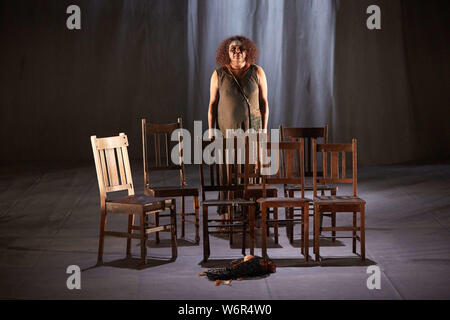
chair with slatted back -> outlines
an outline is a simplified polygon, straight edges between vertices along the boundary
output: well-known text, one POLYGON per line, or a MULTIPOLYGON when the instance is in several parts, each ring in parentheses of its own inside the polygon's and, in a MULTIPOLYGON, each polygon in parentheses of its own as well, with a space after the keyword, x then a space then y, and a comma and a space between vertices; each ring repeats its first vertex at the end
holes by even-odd
MULTIPOLYGON (((256 164, 249 164, 247 176, 249 180, 248 181, 247 192, 248 198, 255 201, 263 197, 263 190, 261 170, 261 165, 262 161, 261 157, 260 146, 261 141, 269 139, 271 137, 266 133, 256 132, 253 138, 255 139, 249 145, 249 152, 254 152, 256 164), (264 133, 265 137, 260 136, 264 133)), ((278 197, 278 189, 274 186, 266 185, 265 189, 266 197, 271 197, 275 198, 278 197)), ((274 230, 274 241, 277 245, 279 242, 279 235, 278 224, 271 226, 274 230)), ((237 171, 234 173, 240 178, 244 178, 244 172, 242 169, 243 165, 237 165, 237 171)), ((268 211, 268 215, 273 214, 274 219, 278 219, 278 208, 275 207, 268 211)), ((261 213, 257 210, 255 213, 255 218, 259 218, 261 213)), ((242 192, 234 192, 235 196, 242 197, 242 192)), ((266 231, 269 236, 269 226, 266 231)), ((258 209, 257 205, 256 209, 258 209)))
MULTIPOLYGON (((310 199, 305 198, 304 193, 304 141, 302 137, 300 141, 268 142, 266 150, 261 152, 267 152, 271 149, 277 150, 276 155, 278 158, 278 166, 273 175, 267 175, 263 176, 263 194, 265 197, 256 200, 261 205, 262 219, 262 230, 265 230, 268 225, 275 224, 284 223, 288 225, 302 224, 301 239, 301 252, 304 256, 307 262, 309 259, 309 240, 308 236, 309 220, 309 205, 310 199), (266 197, 265 188, 266 184, 296 184, 300 185, 301 197, 282 197, 274 198, 266 197), (301 208, 302 218, 288 217, 284 220, 278 219, 267 219, 267 210, 270 208, 293 208, 301 208), (284 161, 284 165, 280 164, 284 161)), ((262 231, 261 236, 262 256, 267 257, 267 233, 262 231)))
POLYGON ((233 235, 236 233, 242 233, 242 254, 245 255, 247 226, 249 227, 250 239, 250 254, 254 255, 254 216, 256 202, 248 199, 248 183, 249 179, 248 175, 249 169, 248 139, 245 139, 245 147, 244 176, 239 175, 234 157, 227 160, 227 153, 223 150, 227 150, 227 145, 234 146, 233 150, 237 150, 237 137, 232 138, 214 139, 210 141, 203 141, 199 137, 197 141, 199 148, 201 161, 199 165, 199 171, 200 175, 203 218, 203 262, 206 263, 211 253, 209 237, 210 234, 226 234, 230 236, 230 246, 233 241, 233 235), (227 219, 209 217, 209 207, 218 207, 223 206, 228 207, 228 212, 232 213, 227 219), (223 191, 228 195, 226 199, 207 199, 206 194, 210 192, 217 193, 223 191), (227 181, 220 181, 219 163, 226 166, 227 174, 227 181), (233 206, 241 206, 243 215, 241 218, 233 216, 233 206), (204 156, 205 154, 213 155, 211 159, 206 160, 204 156), (243 196, 238 198, 237 194, 243 196), (211 231, 208 229, 216 229, 211 231))
POLYGON ((99 239, 98 260, 98 264, 103 263, 103 257, 104 237, 108 236, 123 237, 127 238, 127 242, 126 251, 127 257, 131 257, 131 238, 140 239, 141 243, 141 262, 145 265, 147 253, 146 244, 149 233, 158 232, 171 232, 172 260, 175 260, 177 256, 177 247, 175 231, 176 211, 176 200, 174 199, 149 197, 144 195, 135 195, 127 149, 128 145, 128 141, 127 137, 123 132, 118 136, 103 138, 98 138, 95 136, 91 136, 91 141, 96 169, 100 193, 101 219, 99 239), (127 232, 106 231, 106 223, 107 215, 116 213, 128 215, 128 227, 127 232), (160 225, 156 226, 148 219, 150 215, 158 213, 168 209, 170 210, 170 224, 160 225), (127 190, 128 196, 113 200, 107 198, 108 193, 127 190), (135 216, 139 216, 140 221, 139 225, 135 225, 135 216))
MULTIPOLYGON (((144 172, 145 194, 157 197, 180 197, 181 203, 181 209, 179 215, 181 218, 181 238, 185 238, 185 223, 189 223, 194 224, 195 230, 195 243, 199 244, 200 240, 199 229, 199 193, 197 187, 188 187, 185 179, 184 164, 179 156, 180 163, 173 163, 171 157, 171 146, 175 143, 171 143, 171 135, 175 129, 182 129, 182 119, 179 117, 177 123, 165 124, 160 124, 148 123, 146 119, 142 119, 143 166, 144 172), (150 181, 149 177, 151 172, 162 173, 175 170, 179 172, 179 185, 175 186, 162 186, 150 181), (194 212, 186 212, 185 207, 186 197, 193 197, 193 208, 194 212), (154 152, 151 156, 148 151, 151 146, 152 143, 154 152), (189 216, 194 216, 194 220, 185 219, 189 216), (151 158, 155 159, 152 163, 151 158)), ((160 216, 161 215, 155 214, 155 223, 157 224, 160 216)), ((178 136, 178 143, 181 143, 181 136, 178 136)), ((158 234, 157 235, 157 241, 159 241, 158 234)))
MULTIPOLYGON (((313 184, 311 180, 313 175, 312 164, 312 139, 321 139, 323 143, 327 143, 328 126, 326 124, 322 127, 284 127, 281 125, 279 126, 280 132, 280 141, 295 141, 304 138, 305 142, 305 191, 313 192, 313 184)), ((333 184, 317 184, 317 188, 324 196, 327 190, 332 195, 336 195, 338 187, 333 184)), ((285 196, 294 197, 295 192, 299 192, 301 188, 299 185, 284 185, 284 190, 285 196)), ((335 226, 336 222, 336 216, 331 214, 325 214, 320 217, 321 219, 320 226, 322 226, 322 220, 323 216, 330 217, 332 226, 335 226)), ((293 242, 293 230, 286 229, 291 243, 293 242)), ((291 218, 294 216, 294 209, 287 211, 291 218)), ((310 206, 311 210, 313 205, 311 201, 310 206)), ((320 176, 320 172, 317 174, 320 176)))
POLYGON ((353 212, 353 225, 350 227, 323 227, 321 231, 332 231, 332 238, 352 238, 352 250, 356 255, 356 240, 360 240, 361 259, 365 261, 365 201, 357 196, 357 142, 354 138, 351 144, 318 144, 313 138, 313 171, 314 213, 314 250, 316 261, 320 260, 320 248, 319 244, 320 234, 319 217, 324 212, 331 212, 335 214, 338 212, 353 212), (328 196, 324 195, 317 195, 317 183, 335 183, 352 184, 353 192, 351 196, 341 195, 332 195, 328 196), (348 179, 346 171, 346 153, 351 153, 352 157, 352 177, 348 179), (319 152, 322 156, 322 177, 317 176, 317 160, 319 152), (351 231, 353 236, 339 237, 335 236, 337 231, 351 231), (330 174, 328 175, 328 153, 330 156, 330 174), (360 212, 360 223, 358 228, 357 224, 357 213, 360 212), (359 235, 356 234, 359 230, 359 235))

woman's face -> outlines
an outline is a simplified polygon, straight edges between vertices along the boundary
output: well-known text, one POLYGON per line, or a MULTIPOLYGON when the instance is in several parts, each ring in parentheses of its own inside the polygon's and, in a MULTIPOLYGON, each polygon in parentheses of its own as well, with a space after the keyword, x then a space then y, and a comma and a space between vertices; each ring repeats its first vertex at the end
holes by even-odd
POLYGON ((235 40, 230 43, 229 48, 229 55, 231 62, 237 63, 241 63, 246 61, 246 51, 243 47, 241 42, 237 40, 235 40))

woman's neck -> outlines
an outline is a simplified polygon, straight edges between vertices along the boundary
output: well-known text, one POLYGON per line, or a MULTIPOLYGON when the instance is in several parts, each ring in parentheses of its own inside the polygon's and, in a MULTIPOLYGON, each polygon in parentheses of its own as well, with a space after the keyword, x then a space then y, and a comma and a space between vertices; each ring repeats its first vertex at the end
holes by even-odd
POLYGON ((239 64, 234 64, 232 61, 230 64, 230 68, 234 70, 240 70, 245 68, 247 64, 246 60, 245 62, 244 60, 243 62, 239 64))

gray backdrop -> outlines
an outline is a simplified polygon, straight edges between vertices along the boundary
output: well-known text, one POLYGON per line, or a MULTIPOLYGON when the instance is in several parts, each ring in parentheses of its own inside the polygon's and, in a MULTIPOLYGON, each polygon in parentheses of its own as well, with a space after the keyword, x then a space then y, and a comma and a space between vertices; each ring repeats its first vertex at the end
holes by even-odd
POLYGON ((203 120, 206 128, 210 76, 215 67, 215 54, 218 44, 227 36, 242 34, 252 38, 260 47, 260 56, 257 63, 263 67, 268 78, 270 115, 269 127, 275 128, 280 124, 296 126, 317 126, 329 124, 331 142, 346 142, 355 136, 359 143, 359 163, 363 165, 399 163, 415 161, 445 161, 450 158, 449 91, 448 1, 374 0, 189 0, 97 0, 93 1, 36 0, 32 1, 2 1, 0 7, 1 61, 1 93, 0 132, 3 138, 1 163, 48 161, 58 163, 69 161, 92 161, 89 135, 107 136, 125 132, 129 135, 131 157, 141 158, 140 118, 145 117, 156 122, 171 122, 181 115, 187 128, 192 128, 192 120, 203 120), (371 31, 366 28, 366 8, 371 4, 380 5, 382 12, 382 30, 371 31), (81 7, 82 30, 72 31, 66 29, 66 7, 74 3, 81 7))

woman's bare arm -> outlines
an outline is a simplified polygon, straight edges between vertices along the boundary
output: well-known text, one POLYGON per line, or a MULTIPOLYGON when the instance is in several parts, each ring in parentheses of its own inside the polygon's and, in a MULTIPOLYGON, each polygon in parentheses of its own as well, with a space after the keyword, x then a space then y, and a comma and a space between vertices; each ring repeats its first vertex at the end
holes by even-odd
MULTIPOLYGON (((214 120, 215 120, 217 116, 216 112, 217 110, 217 106, 219 99, 219 94, 218 79, 216 71, 214 71, 211 77, 210 88, 210 99, 208 111, 208 125, 209 129, 215 128, 214 127, 214 120)), ((211 138, 211 134, 210 132, 210 136, 211 138)))
POLYGON ((262 117, 262 129, 267 129, 269 114, 269 110, 267 94, 268 90, 267 85, 267 81, 265 73, 263 69, 259 66, 258 66, 257 70, 257 74, 259 81, 259 104, 262 117))

